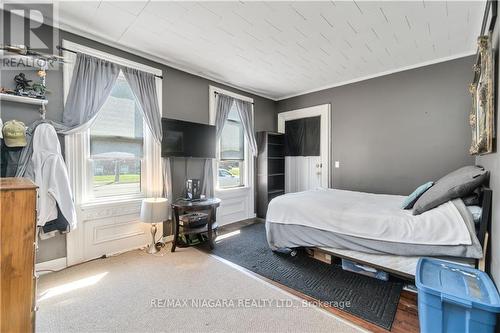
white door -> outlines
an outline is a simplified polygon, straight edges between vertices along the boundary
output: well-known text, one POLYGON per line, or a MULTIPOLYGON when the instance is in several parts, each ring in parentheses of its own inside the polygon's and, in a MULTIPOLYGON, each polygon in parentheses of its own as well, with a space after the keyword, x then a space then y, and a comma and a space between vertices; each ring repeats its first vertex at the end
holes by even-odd
POLYGON ((289 111, 278 114, 278 131, 285 134, 285 122, 291 120, 320 116, 320 156, 289 156, 285 157, 285 193, 302 191, 321 187, 328 188, 330 184, 330 170, 329 165, 330 143, 330 118, 331 108, 330 104, 321 105, 289 111))

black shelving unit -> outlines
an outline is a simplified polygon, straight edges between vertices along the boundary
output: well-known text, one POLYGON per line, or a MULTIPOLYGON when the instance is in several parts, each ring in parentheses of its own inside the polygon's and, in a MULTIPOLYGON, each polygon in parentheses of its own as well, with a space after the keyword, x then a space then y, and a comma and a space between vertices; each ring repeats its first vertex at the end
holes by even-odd
POLYGON ((265 218, 269 202, 274 198, 285 193, 285 156, 284 135, 280 133, 270 132, 258 132, 257 135, 259 150, 257 162, 257 216, 261 218, 265 218))

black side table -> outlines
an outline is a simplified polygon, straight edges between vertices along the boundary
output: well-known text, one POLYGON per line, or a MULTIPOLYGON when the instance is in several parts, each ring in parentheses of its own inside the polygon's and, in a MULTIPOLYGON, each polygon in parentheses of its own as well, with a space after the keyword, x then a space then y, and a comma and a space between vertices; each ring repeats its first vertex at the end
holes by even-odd
POLYGON ((174 238, 172 244, 171 252, 174 252, 176 248, 178 239, 180 235, 197 234, 207 232, 209 245, 212 250, 214 246, 213 232, 218 228, 216 221, 216 210, 220 205, 221 200, 217 198, 207 198, 206 200, 198 201, 190 201, 182 199, 177 200, 171 205, 174 212, 174 238), (207 226, 195 228, 189 228, 189 227, 180 225, 179 216, 189 212, 201 211, 202 210, 208 210, 207 226))

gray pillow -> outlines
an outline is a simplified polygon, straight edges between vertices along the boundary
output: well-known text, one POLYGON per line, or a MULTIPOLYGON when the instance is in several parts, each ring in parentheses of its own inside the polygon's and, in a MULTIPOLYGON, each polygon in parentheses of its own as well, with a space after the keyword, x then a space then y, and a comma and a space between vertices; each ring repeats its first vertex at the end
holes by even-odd
POLYGON ((450 200, 468 195, 485 182, 488 177, 488 172, 481 167, 473 166, 466 166, 452 172, 440 179, 418 199, 414 206, 413 215, 419 215, 444 203, 450 200))

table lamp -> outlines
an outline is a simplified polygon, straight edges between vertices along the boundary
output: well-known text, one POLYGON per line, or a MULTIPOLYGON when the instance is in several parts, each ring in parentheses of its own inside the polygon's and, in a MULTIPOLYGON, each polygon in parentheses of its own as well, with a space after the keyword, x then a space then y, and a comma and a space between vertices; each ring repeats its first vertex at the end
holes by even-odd
POLYGON ((168 202, 166 198, 147 198, 142 201, 140 216, 140 221, 151 224, 151 231, 152 239, 151 243, 146 250, 148 253, 153 254, 158 252, 158 249, 156 247, 156 241, 155 239, 157 228, 156 224, 164 221, 168 219, 168 202))

